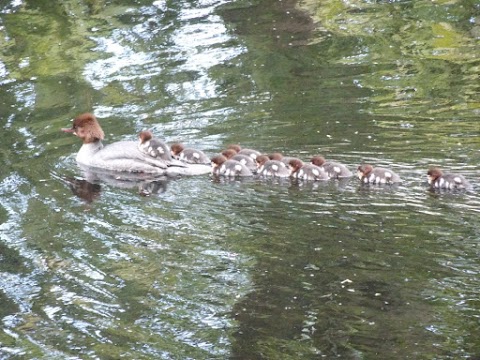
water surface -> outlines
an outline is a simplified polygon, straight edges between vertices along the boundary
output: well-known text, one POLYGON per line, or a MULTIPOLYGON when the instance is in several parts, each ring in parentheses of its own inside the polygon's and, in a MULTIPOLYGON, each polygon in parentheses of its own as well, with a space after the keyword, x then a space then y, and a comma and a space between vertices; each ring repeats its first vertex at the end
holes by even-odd
POLYGON ((478 267, 480 233, 478 183, 480 150, 478 138, 479 4, 457 1, 340 2, 284 1, 12 1, 0 4, 0 127, 0 317, 0 358, 11 359, 229 359, 455 359, 480 357, 478 267), (265 152, 279 151, 306 160, 318 153, 355 169, 362 161, 393 168, 405 180, 397 187, 362 187, 355 178, 344 182, 306 183, 254 179, 226 181, 203 176, 142 183, 107 179, 91 184, 73 160, 80 145, 77 138, 59 132, 74 116, 87 111, 95 112, 109 141, 136 139, 137 132, 148 128, 168 142, 180 141, 214 155, 233 142, 265 152), (462 173, 475 185, 472 193, 429 192, 425 183, 426 171, 431 164, 462 173))

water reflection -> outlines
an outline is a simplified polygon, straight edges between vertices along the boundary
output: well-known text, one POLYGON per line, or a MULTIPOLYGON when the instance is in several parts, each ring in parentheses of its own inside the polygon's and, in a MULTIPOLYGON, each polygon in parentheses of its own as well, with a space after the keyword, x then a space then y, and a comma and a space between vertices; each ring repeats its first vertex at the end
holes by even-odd
POLYGON ((59 178, 61 181, 68 185, 74 195, 85 201, 87 203, 91 203, 100 197, 102 186, 101 184, 105 184, 119 188, 126 189, 136 189, 139 195, 144 196, 148 196, 165 192, 167 189, 167 185, 170 180, 166 177, 162 179, 149 179, 145 180, 138 176, 136 177, 131 176, 129 179, 113 174, 87 171, 86 179, 71 177, 67 177, 59 178))
POLYGON ((62 180, 69 186, 72 191, 72 193, 88 203, 92 202, 100 196, 101 190, 101 186, 98 184, 93 184, 85 180, 71 177, 66 177, 62 180))
POLYGON ((431 358, 454 359, 478 356, 478 252, 480 199, 477 192, 430 192, 425 182, 426 171, 432 164, 463 174, 478 188, 478 138, 476 6, 462 2, 316 2, 264 1, 251 3, 227 1, 143 1, 135 2, 11 1, 0 5, 0 31, 4 50, 0 56, 0 163, 0 297, 1 303, 0 358, 193 358, 197 359, 330 358, 431 358), (112 141, 131 139, 147 127, 170 143, 180 141, 214 155, 231 142, 270 153, 277 151, 306 160, 318 152, 353 169, 364 161, 394 169, 405 181, 397 187, 361 186, 355 177, 341 182, 303 182, 262 179, 215 179, 207 175, 169 180, 120 179, 110 174, 85 174, 73 161, 78 141, 58 135, 58 130, 72 115, 91 110, 106 120, 101 125, 112 141))

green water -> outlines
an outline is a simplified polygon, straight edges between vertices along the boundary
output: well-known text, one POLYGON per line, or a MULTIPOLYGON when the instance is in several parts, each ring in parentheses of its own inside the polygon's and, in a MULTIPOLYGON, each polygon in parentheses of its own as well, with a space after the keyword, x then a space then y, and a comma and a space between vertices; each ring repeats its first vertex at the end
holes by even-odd
POLYGON ((49 1, 18 0, 0 2, 0 359, 472 359, 480 356, 479 215, 479 142, 480 6, 477 1, 397 1, 387 2, 299 1, 49 1), (251 179, 240 181, 218 181, 207 175, 145 184, 105 179, 91 185, 74 160, 81 143, 75 137, 60 132, 79 112, 95 112, 109 142, 136 138, 137 132, 148 128, 168 142, 180 141, 214 155, 233 142, 268 153, 278 151, 307 160, 316 153, 345 164, 354 171, 362 161, 393 168, 405 180, 397 187, 362 187, 355 177, 345 182, 305 183, 251 179), (474 193, 429 192, 425 174, 431 164, 461 173, 472 182, 474 193))

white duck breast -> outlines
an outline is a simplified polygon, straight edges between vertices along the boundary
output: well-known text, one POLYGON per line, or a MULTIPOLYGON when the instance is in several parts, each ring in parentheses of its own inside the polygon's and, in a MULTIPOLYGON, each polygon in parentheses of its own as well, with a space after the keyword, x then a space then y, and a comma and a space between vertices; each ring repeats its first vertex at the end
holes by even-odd
POLYGON ((315 165, 311 164, 305 164, 298 170, 297 175, 296 177, 303 180, 328 180, 329 178, 327 174, 324 169, 315 165))
POLYGON ((139 150, 150 156, 163 159, 164 160, 170 160, 172 159, 170 151, 167 145, 163 141, 156 139, 152 139, 138 145, 139 150))
POLYGON ((225 176, 229 177, 242 176, 250 176, 254 175, 252 173, 246 166, 235 160, 228 160, 223 163, 220 166, 216 172, 217 175, 225 176))
POLYGON ((255 172, 257 171, 257 167, 254 159, 246 155, 240 154, 236 154, 230 159, 238 161, 247 167, 250 171, 255 172))
POLYGON ((344 178, 352 177, 353 173, 344 165, 339 163, 333 162, 327 162, 321 166, 325 171, 329 177, 333 179, 344 178))
POLYGON ((271 160, 267 161, 259 167, 257 171, 258 175, 266 177, 290 177, 290 171, 283 162, 275 160, 271 160))
POLYGON ((388 169, 380 168, 376 167, 370 173, 363 177, 363 183, 380 184, 390 184, 402 182, 401 181, 400 177, 394 172, 388 169))
POLYGON ((187 163, 198 164, 210 164, 210 160, 206 154, 200 150, 189 148, 185 148, 178 156, 179 160, 183 161, 187 163))
POLYGON ((449 190, 458 189, 470 189, 471 187, 470 183, 461 175, 453 174, 444 174, 435 180, 431 185, 436 188, 441 189, 451 189, 449 190))

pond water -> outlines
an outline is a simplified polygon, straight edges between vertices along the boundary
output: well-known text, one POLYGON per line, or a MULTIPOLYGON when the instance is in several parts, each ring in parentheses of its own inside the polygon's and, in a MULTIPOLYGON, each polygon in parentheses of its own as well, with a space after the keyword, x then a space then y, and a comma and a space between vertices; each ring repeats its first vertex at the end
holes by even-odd
POLYGON ((11 0, 0 3, 0 303, 0 359, 472 359, 480 357, 480 247, 480 207, 479 74, 480 4, 475 1, 272 1, 241 1, 11 0), (107 179, 89 184, 74 160, 81 143, 73 136, 59 132, 77 115, 86 111, 97 114, 109 142, 136 138, 138 132, 148 128, 168 142, 180 141, 214 155, 233 142, 268 153, 277 151, 307 160, 315 153, 346 164, 353 170, 363 161, 394 169, 405 180, 397 187, 361 186, 355 177, 344 182, 306 183, 252 179, 226 181, 204 176, 162 180, 145 184, 107 179), (461 173, 473 183, 474 192, 430 192, 426 184, 426 170, 433 165, 461 173))

